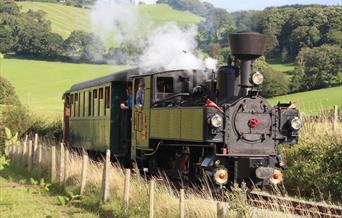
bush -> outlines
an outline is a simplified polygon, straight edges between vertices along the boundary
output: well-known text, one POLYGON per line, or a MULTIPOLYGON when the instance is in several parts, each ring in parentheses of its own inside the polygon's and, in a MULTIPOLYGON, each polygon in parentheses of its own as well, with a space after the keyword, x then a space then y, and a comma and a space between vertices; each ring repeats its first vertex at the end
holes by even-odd
POLYGON ((9 105, 4 108, 3 113, 3 119, 4 125, 8 128, 13 132, 18 132, 20 135, 26 133, 32 124, 32 118, 30 114, 29 113, 28 108, 20 104, 15 104, 17 105, 9 105))
POLYGON ((5 78, 0 76, 0 104, 7 104, 14 105, 19 103, 18 97, 17 96, 15 92, 15 89, 11 83, 5 78))
POLYGON ((301 131, 301 139, 299 144, 289 147, 286 145, 280 147, 280 152, 284 157, 289 168, 285 171, 285 186, 290 193, 305 196, 311 196, 317 200, 331 200, 341 202, 342 190, 342 158, 341 160, 342 152, 342 140, 341 133, 331 131, 331 123, 324 124, 324 123, 315 121, 317 122, 307 123, 301 131))
POLYGON ((49 121, 45 120, 41 120, 41 118, 36 117, 29 113, 28 108, 20 104, 14 106, 13 105, 5 107, 3 113, 3 124, 8 128, 14 133, 18 132, 20 137, 20 135, 37 133, 45 138, 49 140, 57 141, 61 141, 63 134, 63 125, 61 120, 49 121))

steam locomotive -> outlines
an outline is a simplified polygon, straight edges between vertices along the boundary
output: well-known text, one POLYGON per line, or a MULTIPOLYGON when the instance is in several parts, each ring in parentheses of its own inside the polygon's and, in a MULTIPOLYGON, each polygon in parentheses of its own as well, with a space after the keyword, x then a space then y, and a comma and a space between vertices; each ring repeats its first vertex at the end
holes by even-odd
POLYGON ((219 68, 217 72, 208 72, 192 69, 152 72, 140 74, 140 69, 132 69, 112 74, 93 80, 76 84, 64 93, 64 142, 74 147, 82 147, 88 150, 102 152, 109 148, 114 156, 126 165, 136 164, 141 170, 153 175, 160 171, 172 178, 191 183, 203 182, 205 180, 222 187, 233 182, 245 182, 249 185, 261 186, 270 184, 277 184, 282 181, 282 170, 286 167, 281 157, 277 154, 276 146, 281 143, 293 144, 297 142, 301 123, 298 110, 291 103, 272 106, 261 96, 259 88, 263 81, 263 74, 253 70, 253 61, 264 53, 266 39, 264 35, 253 32, 240 32, 229 35, 231 52, 235 60, 219 68), (119 106, 128 99, 130 103, 125 110, 119 106))

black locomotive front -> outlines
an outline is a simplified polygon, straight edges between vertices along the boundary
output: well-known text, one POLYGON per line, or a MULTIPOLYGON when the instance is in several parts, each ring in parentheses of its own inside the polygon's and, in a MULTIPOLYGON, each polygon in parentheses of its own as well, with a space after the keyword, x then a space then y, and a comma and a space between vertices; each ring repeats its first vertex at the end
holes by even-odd
POLYGON ((276 146, 281 143, 293 144, 298 142, 298 131, 301 126, 301 122, 298 111, 293 104, 279 104, 273 108, 264 98, 259 95, 259 87, 263 81, 263 77, 260 72, 254 71, 252 61, 263 54, 265 46, 265 36, 258 33, 243 32, 230 35, 230 44, 232 53, 235 58, 234 62, 226 66, 220 68, 217 74, 218 90, 218 107, 207 114, 209 129, 207 135, 212 135, 214 139, 221 138, 222 143, 215 143, 215 154, 208 154, 202 162, 201 167, 205 169, 206 175, 210 177, 218 185, 224 185, 230 182, 239 182, 243 181, 249 185, 266 185, 270 183, 277 184, 282 181, 282 175, 281 170, 286 167, 282 159, 277 153, 276 146))

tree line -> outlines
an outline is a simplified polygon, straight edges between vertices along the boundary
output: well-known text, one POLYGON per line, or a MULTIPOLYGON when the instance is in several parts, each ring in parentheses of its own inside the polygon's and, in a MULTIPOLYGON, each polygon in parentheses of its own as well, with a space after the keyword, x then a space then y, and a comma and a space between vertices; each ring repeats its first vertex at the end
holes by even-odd
POLYGON ((42 11, 35 11, 29 10, 25 12, 20 11, 20 7, 11 0, 0 1, 0 52, 5 53, 14 53, 17 55, 33 58, 46 59, 56 59, 67 60, 69 59, 93 63, 102 61, 102 56, 105 51, 105 47, 100 39, 95 34, 82 31, 73 31, 68 38, 64 40, 60 35, 51 31, 51 22, 45 19, 46 12, 42 11))
POLYGON ((204 2, 197 0, 158 0, 157 3, 169 4, 172 8, 179 10, 188 11, 206 18, 199 25, 198 41, 200 49, 224 63, 230 53, 228 43, 229 41, 228 37, 229 33, 239 31, 254 31, 262 33, 267 36, 266 56, 268 60, 279 60, 284 63, 295 63, 295 71, 288 72, 290 79, 282 73, 276 71, 269 67, 264 59, 259 59, 256 65, 265 72, 265 83, 263 89, 263 94, 267 97, 286 94, 290 92, 302 91, 333 86, 342 84, 342 6, 304 5, 295 5, 279 7, 270 7, 260 11, 242 11, 230 13, 223 9, 214 7, 211 3, 204 2))
MULTIPOLYGON (((177 10, 189 11, 205 18, 199 25, 197 39, 199 47, 203 52, 219 60, 220 64, 224 64, 230 53, 228 34, 237 31, 257 31, 266 34, 268 41, 266 51, 267 60, 274 59, 295 63, 295 71, 288 72, 288 76, 269 67, 264 58, 258 61, 263 63, 260 68, 265 70, 265 82, 262 93, 267 97, 286 94, 292 92, 314 89, 342 84, 341 56, 342 52, 342 6, 323 6, 315 5, 303 6, 299 5, 267 8, 261 11, 244 11, 229 13, 224 9, 215 7, 210 3, 194 0, 158 0, 157 3, 167 4, 177 10)), ((51 31, 51 22, 45 19, 45 11, 32 11, 22 12, 13 0, 5 0, 0 2, 0 53, 13 53, 31 58, 48 59, 58 59, 64 61, 71 61, 93 63, 103 63, 114 60, 116 64, 125 64, 134 63, 143 49, 138 40, 126 41, 114 48, 107 48, 98 36, 93 33, 81 31, 75 31, 65 40, 59 35, 51 31)), ((87 3, 80 0, 79 3, 87 3)))

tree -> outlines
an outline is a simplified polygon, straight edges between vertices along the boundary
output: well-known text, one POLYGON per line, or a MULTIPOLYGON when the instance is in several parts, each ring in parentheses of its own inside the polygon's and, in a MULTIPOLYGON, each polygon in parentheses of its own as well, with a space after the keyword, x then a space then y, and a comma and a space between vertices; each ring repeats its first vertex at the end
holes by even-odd
POLYGON ((103 57, 104 50, 104 46, 103 43, 100 38, 96 36, 92 33, 88 33, 83 31, 73 31, 70 35, 64 42, 64 48, 68 55, 74 59, 79 60, 93 62, 97 62, 102 61, 103 57))
POLYGON ((293 80, 300 80, 301 82, 298 88, 300 90, 308 90, 312 89, 323 88, 342 84, 342 48, 338 46, 326 45, 321 46, 313 48, 303 48, 299 53, 296 62, 295 75, 293 80))
POLYGON ((4 14, 19 15, 20 13, 20 9, 17 5, 13 0, 3 0, 1 1, 0 2, 0 14, 4 14))

